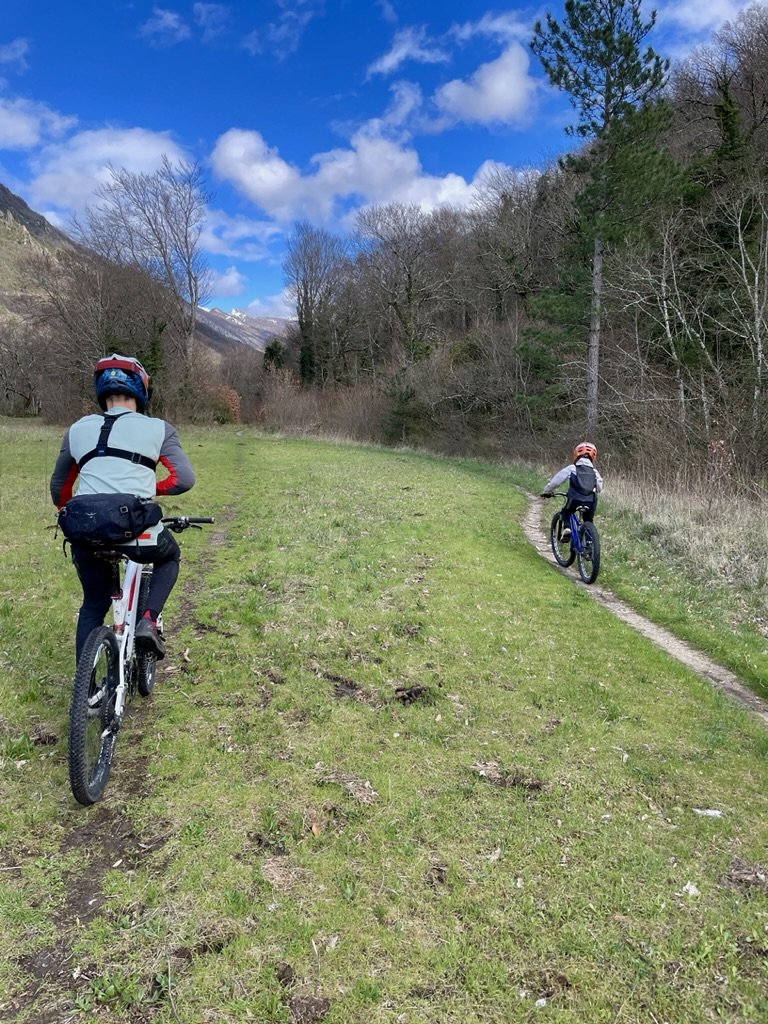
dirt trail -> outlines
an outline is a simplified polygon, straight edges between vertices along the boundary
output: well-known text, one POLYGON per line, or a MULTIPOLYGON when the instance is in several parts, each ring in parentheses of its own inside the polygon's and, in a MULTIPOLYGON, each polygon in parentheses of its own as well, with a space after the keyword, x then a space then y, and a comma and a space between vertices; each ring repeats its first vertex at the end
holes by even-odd
POLYGON ((744 686, 735 675, 666 630, 644 618, 604 588, 597 584, 586 585, 570 571, 565 570, 558 566, 551 551, 547 537, 541 528, 542 500, 529 494, 529 506, 521 525, 526 537, 536 550, 557 569, 567 575, 592 598, 609 609, 615 616, 631 626, 667 653, 692 670, 730 698, 752 712, 768 726, 768 703, 744 686))

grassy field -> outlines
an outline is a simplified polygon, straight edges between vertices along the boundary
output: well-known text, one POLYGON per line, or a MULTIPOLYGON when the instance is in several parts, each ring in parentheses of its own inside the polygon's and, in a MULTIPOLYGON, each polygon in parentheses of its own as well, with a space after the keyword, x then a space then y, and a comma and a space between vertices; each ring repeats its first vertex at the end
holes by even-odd
MULTIPOLYGON (((182 535, 183 573, 166 612, 170 649, 153 696, 130 707, 105 800, 88 810, 73 803, 66 773, 66 726, 79 586, 52 533, 47 481, 60 442, 56 430, 0 420, 0 795, 0 1019, 26 1024, 69 1022, 416 1024, 498 1024, 530 1021, 700 1024, 704 1021, 763 1022, 768 1015, 768 737, 763 727, 596 604, 531 550, 520 529, 526 489, 541 487, 533 471, 323 442, 265 437, 245 429, 181 430, 198 475, 198 486, 165 509, 217 516, 215 527, 182 535)), ((642 595, 649 583, 640 545, 622 554, 621 512, 604 502, 605 584, 642 595)), ((667 580, 655 572, 652 585, 661 603, 667 580)), ((759 665, 759 632, 749 657, 759 665)))

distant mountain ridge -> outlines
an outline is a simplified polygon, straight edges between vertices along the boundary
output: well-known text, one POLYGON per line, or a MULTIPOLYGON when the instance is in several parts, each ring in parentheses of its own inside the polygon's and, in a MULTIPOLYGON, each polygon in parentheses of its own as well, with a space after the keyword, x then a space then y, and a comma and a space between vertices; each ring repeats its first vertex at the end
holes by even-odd
POLYGON ((40 214, 33 211, 23 199, 11 191, 4 185, 0 183, 0 213, 10 227, 12 221, 27 231, 36 240, 47 244, 73 246, 72 242, 65 234, 55 227, 40 214))
MULTIPOLYGON (((31 279, 25 265, 25 258, 34 247, 50 250, 76 247, 76 243, 42 216, 30 208, 24 200, 0 182, 0 321, 22 319, 40 295, 40 289, 31 279)), ((292 319, 272 317, 253 317, 241 310, 233 309, 229 314, 222 310, 199 308, 197 334, 199 341, 224 358, 242 346, 262 353, 273 338, 285 339, 296 322, 292 319)))
POLYGON ((197 332, 201 338, 219 352, 223 352, 235 345, 244 345, 262 352, 273 339, 284 340, 297 322, 293 319, 273 317, 254 317, 237 308, 228 313, 218 308, 208 309, 200 307, 198 311, 197 332))

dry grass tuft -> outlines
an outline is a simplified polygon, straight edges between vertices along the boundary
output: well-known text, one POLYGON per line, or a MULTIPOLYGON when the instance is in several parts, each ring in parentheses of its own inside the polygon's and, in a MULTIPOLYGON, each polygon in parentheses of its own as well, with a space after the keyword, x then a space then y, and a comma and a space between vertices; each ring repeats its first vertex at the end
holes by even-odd
POLYGON ((763 588, 768 580, 768 501, 688 490, 667 490, 658 485, 649 485, 643 481, 612 477, 610 481, 610 502, 622 513, 630 515, 645 538, 653 537, 658 545, 672 556, 685 557, 701 580, 716 577, 733 585, 751 590, 763 588))

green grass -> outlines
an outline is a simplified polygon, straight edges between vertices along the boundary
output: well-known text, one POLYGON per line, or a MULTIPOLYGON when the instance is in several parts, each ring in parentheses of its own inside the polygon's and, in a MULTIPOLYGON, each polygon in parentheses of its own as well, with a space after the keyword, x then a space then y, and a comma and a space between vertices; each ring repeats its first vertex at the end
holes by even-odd
POLYGON ((768 529, 762 504, 728 498, 707 512, 705 500, 670 495, 665 501, 638 501, 639 486, 622 481, 614 494, 608 493, 599 510, 599 524, 605 555, 600 582, 651 620, 666 627, 731 670, 758 695, 768 700, 768 633, 765 611, 766 553, 768 549, 768 529))
POLYGON ((50 532, 46 482, 59 444, 55 430, 1 422, 0 761, 0 1017, 29 1023, 45 1012, 64 1021, 277 1022, 322 1018, 331 1024, 557 1022, 763 1021, 768 1011, 768 889, 760 882, 768 836, 765 729, 595 603, 530 549, 519 527, 532 471, 360 447, 262 436, 247 429, 181 430, 200 482, 173 507, 218 518, 214 528, 184 534, 182 574, 167 611, 169 651, 152 698, 132 704, 104 802, 87 811, 72 802, 66 776, 66 723, 78 587, 50 532), (45 973, 34 1000, 30 970, 57 951, 62 974, 45 973), (298 1000, 319 999, 313 1018, 298 1000))

